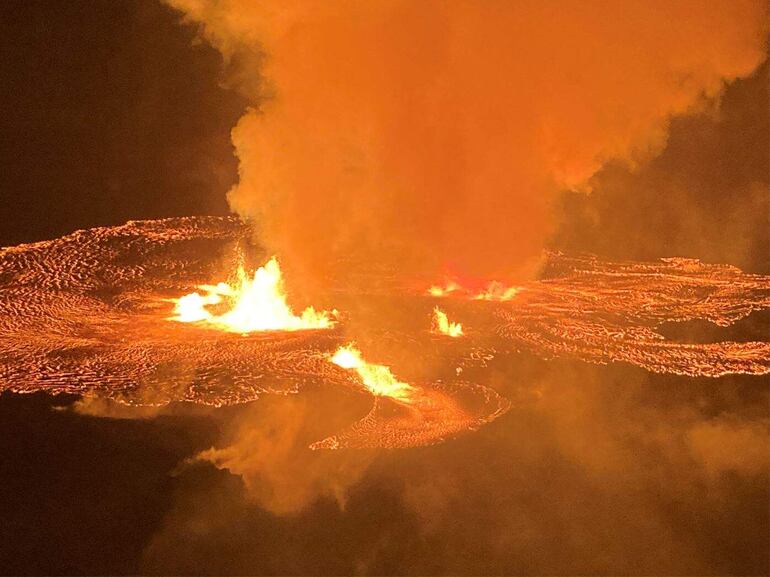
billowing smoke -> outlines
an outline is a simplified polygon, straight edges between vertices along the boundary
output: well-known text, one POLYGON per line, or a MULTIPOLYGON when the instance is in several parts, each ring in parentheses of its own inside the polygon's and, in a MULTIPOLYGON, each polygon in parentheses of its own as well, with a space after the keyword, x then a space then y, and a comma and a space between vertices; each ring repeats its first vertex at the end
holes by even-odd
POLYGON ((262 242, 296 269, 316 274, 357 268, 360 263, 394 266, 400 271, 514 277, 533 271, 550 228, 549 205, 558 189, 585 189, 587 180, 610 158, 636 165, 662 149, 670 117, 712 104, 728 81, 750 73, 763 60, 764 2, 751 0, 651 2, 518 1, 408 0, 168 0, 202 28, 203 35, 225 55, 233 81, 255 104, 232 132, 240 163, 240 182, 228 194, 232 209, 255 222, 262 242))
POLYGON ((276 514, 292 514, 298 512, 320 497, 334 498, 340 506, 344 506, 348 488, 360 479, 374 457, 370 451, 338 451, 331 453, 308 450, 308 445, 324 435, 343 428, 346 423, 338 416, 347 414, 356 404, 335 395, 324 395, 312 390, 309 395, 284 398, 276 397, 263 399, 245 407, 227 427, 225 446, 211 448, 199 454, 197 460, 207 462, 241 477, 251 499, 270 512, 276 514))

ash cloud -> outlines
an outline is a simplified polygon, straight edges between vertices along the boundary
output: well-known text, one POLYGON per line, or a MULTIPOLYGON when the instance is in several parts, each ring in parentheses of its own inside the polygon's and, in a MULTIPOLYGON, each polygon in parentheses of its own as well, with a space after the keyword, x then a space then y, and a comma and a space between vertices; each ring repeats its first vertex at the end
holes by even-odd
POLYGON ((592 176, 611 160, 635 167, 655 156, 664 147, 670 118, 714 106, 726 83, 751 73, 763 59, 765 3, 750 0, 711 2, 522 2, 404 1, 254 2, 246 0, 169 0, 223 53, 232 71, 231 80, 254 104, 231 133, 240 162, 240 182, 228 193, 232 209, 256 223, 261 241, 311 284, 328 273, 343 274, 364 266, 392 266, 402 273, 457 274, 513 279, 534 274, 543 244, 555 225, 550 209, 556 192, 563 189, 589 190, 592 176))

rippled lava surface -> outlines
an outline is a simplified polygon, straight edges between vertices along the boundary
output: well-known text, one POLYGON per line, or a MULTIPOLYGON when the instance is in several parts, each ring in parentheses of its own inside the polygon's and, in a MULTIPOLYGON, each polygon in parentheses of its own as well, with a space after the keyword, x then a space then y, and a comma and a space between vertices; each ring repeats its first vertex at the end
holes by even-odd
MULTIPOLYGON (((0 249, 0 391, 63 393, 100 396, 135 405, 160 405, 178 400, 218 406, 249 402, 266 393, 296 393, 306 386, 337 386, 367 394, 355 374, 330 363, 327 356, 345 341, 344 329, 239 335, 168 321, 172 299, 219 278, 240 245, 248 241, 250 232, 237 218, 191 217, 127 223, 123 226, 85 230, 54 240, 0 249)), ((687 259, 668 259, 653 263, 608 263, 589 256, 576 258, 552 253, 543 279, 527 284, 510 302, 494 303, 445 299, 451 314, 469 328, 467 339, 423 339, 423 335, 383 333, 383 337, 429 344, 426 356, 452 355, 474 362, 523 350, 545 357, 567 357, 595 363, 628 362, 652 371, 713 377, 731 373, 764 374, 770 372, 770 344, 763 342, 680 343, 665 339, 658 329, 666 323, 701 319, 725 327, 770 304, 770 279, 723 265, 709 265, 687 259)), ((506 411, 509 402, 482 383, 435 381, 419 385, 416 400, 408 405, 377 397, 369 414, 347 430, 314 444, 314 448, 371 447, 408 447, 434 443, 489 422, 506 411)), ((428 298, 406 291, 391 296, 408 302, 426 302, 428 298)))
POLYGON ((550 278, 526 286, 514 300, 496 312, 501 322, 495 329, 499 336, 537 354, 577 358, 583 361, 602 364, 614 361, 627 362, 654 372, 707 377, 717 377, 729 374, 767 374, 770 370, 770 345, 766 342, 743 342, 683 343, 665 338, 659 329, 665 324, 701 320, 726 328, 755 311, 770 307, 770 277, 745 273, 729 265, 705 264, 695 259, 671 258, 651 263, 605 263, 590 255, 575 259, 556 253, 550 257, 550 278))
MULTIPOLYGON (((39 391, 101 396, 132 405, 160 405, 177 400, 219 406, 251 401, 266 393, 293 393, 308 385, 346 387, 359 393, 367 392, 354 373, 330 363, 327 356, 344 341, 340 331, 269 332, 239 335, 168 321, 172 306, 168 299, 194 290, 196 286, 218 278, 236 247, 247 240, 249 232, 238 219, 198 217, 127 223, 123 226, 80 231, 58 239, 0 250, 0 389, 23 393, 39 391)), ((429 383, 420 388, 419 400, 407 409, 388 411, 382 408, 386 403, 376 403, 371 412, 350 430, 317 444, 318 448, 412 446, 433 443, 489 421, 508 408, 507 400, 481 385, 429 383)))

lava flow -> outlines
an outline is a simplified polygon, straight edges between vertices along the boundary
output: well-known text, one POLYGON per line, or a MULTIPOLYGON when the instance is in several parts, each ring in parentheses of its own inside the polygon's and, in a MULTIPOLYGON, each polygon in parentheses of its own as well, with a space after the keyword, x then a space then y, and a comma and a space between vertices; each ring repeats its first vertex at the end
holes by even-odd
POLYGON ((204 294, 194 292, 172 300, 175 304, 173 320, 184 322, 196 322, 226 331, 244 334, 257 331, 282 330, 288 331, 332 328, 335 324, 336 311, 324 311, 318 312, 311 306, 306 308, 300 316, 295 315, 286 301, 286 294, 280 268, 277 260, 274 256, 266 264, 255 271, 253 278, 249 278, 243 266, 239 265, 234 283, 221 282, 215 285, 204 284, 198 287, 204 294), (226 307, 225 311, 219 314, 210 311, 210 307, 226 307))

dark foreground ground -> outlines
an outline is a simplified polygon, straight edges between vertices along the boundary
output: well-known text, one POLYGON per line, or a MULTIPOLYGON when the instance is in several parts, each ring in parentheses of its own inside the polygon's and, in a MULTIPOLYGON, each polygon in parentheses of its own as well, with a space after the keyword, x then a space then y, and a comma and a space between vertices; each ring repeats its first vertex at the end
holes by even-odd
POLYGON ((0 570, 5 574, 351 574, 559 574, 760 575, 768 572, 768 389, 765 377, 695 379, 652 374, 627 366, 596 367, 574 362, 546 362, 522 356, 492 370, 499 389, 514 400, 512 411, 479 431, 436 447, 356 453, 339 461, 339 452, 309 452, 305 441, 336 425, 332 407, 354 414, 363 407, 346 405, 329 391, 310 391, 297 396, 265 398, 245 407, 213 410, 179 406, 154 417, 102 406, 73 408, 74 397, 5 394, 0 400, 0 532, 0 570), (241 477, 206 462, 184 462, 204 449, 247 444, 258 457, 240 457, 241 477))

